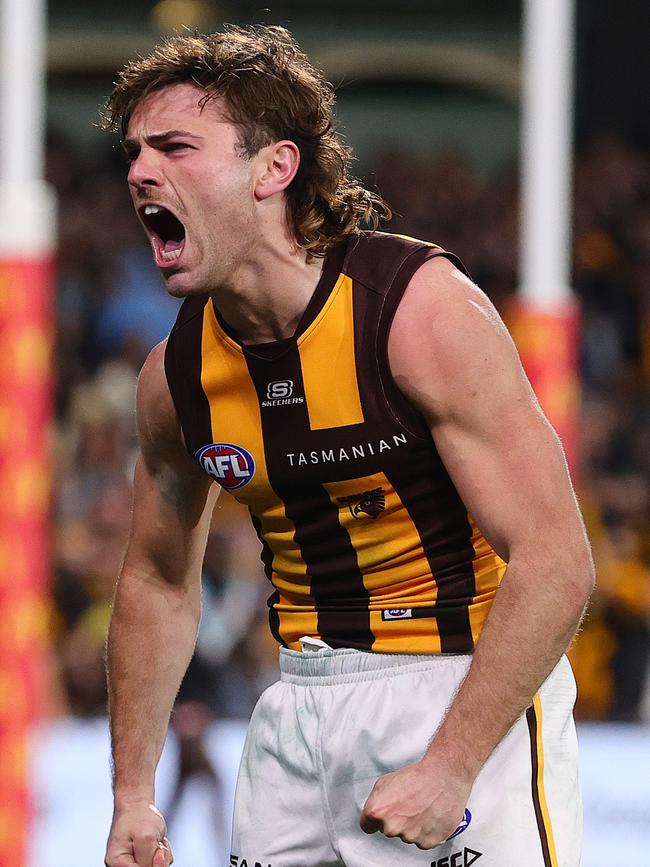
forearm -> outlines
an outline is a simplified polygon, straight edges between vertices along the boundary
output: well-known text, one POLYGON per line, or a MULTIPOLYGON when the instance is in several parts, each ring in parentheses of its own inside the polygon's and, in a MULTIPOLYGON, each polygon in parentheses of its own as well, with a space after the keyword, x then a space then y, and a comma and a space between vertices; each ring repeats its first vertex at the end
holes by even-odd
POLYGON ((442 755, 461 767, 472 780, 494 749, 520 715, 531 703, 536 693, 568 647, 579 625, 593 581, 590 557, 587 553, 582 564, 559 569, 555 563, 546 569, 525 561, 511 561, 477 645, 468 674, 451 705, 445 720, 430 745, 427 757, 439 759, 442 755))
POLYGON ((200 589, 198 585, 174 585, 126 566, 118 583, 108 641, 107 662, 114 776, 114 791, 116 800, 154 800, 154 774, 161 753, 174 700, 194 648, 200 613, 200 589))

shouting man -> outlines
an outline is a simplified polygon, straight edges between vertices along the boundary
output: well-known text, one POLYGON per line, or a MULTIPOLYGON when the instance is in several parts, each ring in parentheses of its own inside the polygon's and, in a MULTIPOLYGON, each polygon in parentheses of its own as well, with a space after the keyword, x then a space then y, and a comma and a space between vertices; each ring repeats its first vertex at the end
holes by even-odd
POLYGON ((271 585, 270 626, 280 646, 281 680, 263 694, 252 717, 237 787, 231 865, 274 867, 454 867, 579 867, 581 815, 572 709, 576 688, 564 653, 576 630, 594 581, 590 552, 559 441, 542 414, 503 323, 456 257, 431 243, 375 231, 388 208, 347 174, 350 154, 332 127, 333 92, 283 28, 228 28, 214 35, 176 37, 125 68, 108 103, 107 124, 122 129, 132 199, 169 292, 184 301, 169 339, 152 351, 140 375, 137 409, 141 454, 136 467, 132 533, 117 589, 108 647, 115 809, 106 856, 107 867, 167 867, 173 861, 164 820, 154 805, 154 776, 177 689, 192 655, 200 613, 200 572, 211 512, 222 487, 248 507, 262 545, 262 557, 271 585))

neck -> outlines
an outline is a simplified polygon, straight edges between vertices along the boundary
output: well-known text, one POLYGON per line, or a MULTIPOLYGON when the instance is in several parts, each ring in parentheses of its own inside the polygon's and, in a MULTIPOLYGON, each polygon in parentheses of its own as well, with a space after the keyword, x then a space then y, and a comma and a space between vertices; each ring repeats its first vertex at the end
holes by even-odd
POLYGON ((285 238, 285 243, 258 244, 245 261, 241 263, 226 285, 222 285, 210 293, 213 303, 225 321, 236 331, 243 343, 259 343, 272 342, 292 336, 320 278, 324 261, 320 258, 309 258, 303 249, 297 248, 291 240, 285 238))

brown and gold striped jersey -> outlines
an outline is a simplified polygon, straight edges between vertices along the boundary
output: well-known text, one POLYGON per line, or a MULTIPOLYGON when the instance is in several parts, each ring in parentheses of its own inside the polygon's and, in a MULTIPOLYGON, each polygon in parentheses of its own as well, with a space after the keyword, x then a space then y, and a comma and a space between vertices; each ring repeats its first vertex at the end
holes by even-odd
POLYGON ((206 472, 247 506, 263 547, 262 560, 274 590, 269 600, 271 631, 282 645, 298 649, 301 636, 319 637, 333 647, 404 653, 460 653, 472 651, 505 568, 469 515, 440 458, 424 419, 400 392, 389 372, 387 345, 392 318, 410 278, 425 261, 443 255, 462 267, 454 256, 433 245, 400 236, 363 232, 329 254, 318 284, 293 337, 268 344, 244 346, 206 295, 186 298, 168 341, 165 358, 166 375, 188 449, 206 472))

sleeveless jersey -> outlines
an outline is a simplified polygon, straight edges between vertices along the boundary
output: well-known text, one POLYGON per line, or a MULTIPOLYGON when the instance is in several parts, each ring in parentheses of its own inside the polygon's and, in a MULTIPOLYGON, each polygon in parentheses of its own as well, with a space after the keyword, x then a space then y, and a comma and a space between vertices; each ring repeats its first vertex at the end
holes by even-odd
POLYGON ((390 375, 387 346, 391 321, 410 278, 425 261, 443 255, 463 269, 456 257, 433 245, 400 236, 364 232, 336 248, 326 259, 320 280, 293 337, 268 344, 243 346, 206 295, 186 298, 165 349, 165 371, 187 448, 203 469, 248 508, 262 545, 262 560, 274 590, 269 600, 271 630, 280 644, 298 650, 301 636, 318 637, 331 646, 400 653, 465 653, 473 650, 505 568, 469 515, 440 458, 424 418, 404 397, 390 375))

